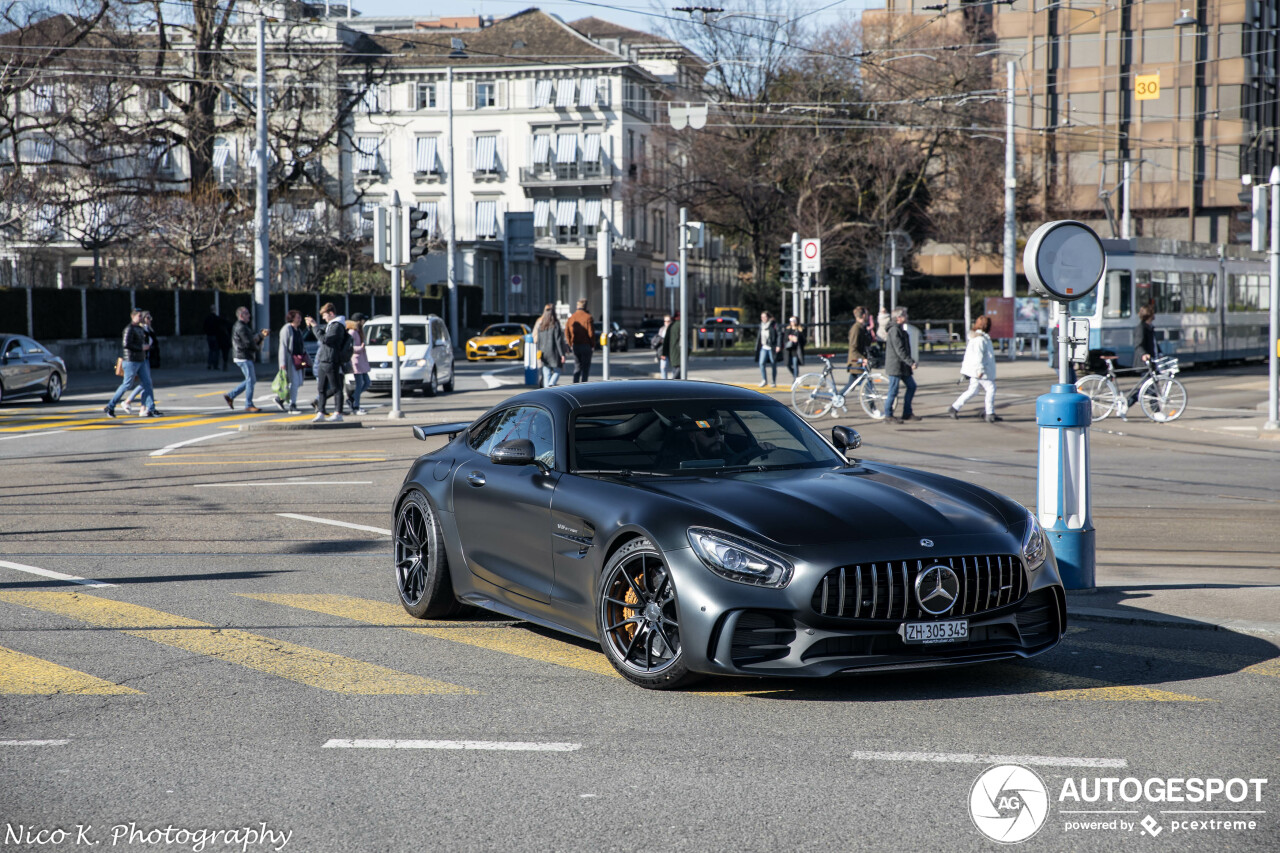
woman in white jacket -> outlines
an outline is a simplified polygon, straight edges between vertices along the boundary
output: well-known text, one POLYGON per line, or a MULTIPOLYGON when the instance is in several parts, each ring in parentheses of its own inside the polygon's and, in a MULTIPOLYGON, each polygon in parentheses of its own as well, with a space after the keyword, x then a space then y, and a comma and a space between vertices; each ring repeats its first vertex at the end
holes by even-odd
POLYGON ((985 392, 985 420, 991 424, 1003 420, 994 413, 996 365, 993 346, 989 334, 991 323, 990 317, 983 315, 975 320, 966 349, 961 368, 962 375, 969 379, 969 386, 956 400, 950 408, 948 413, 952 419, 958 418, 960 409, 977 391, 980 386, 985 392))

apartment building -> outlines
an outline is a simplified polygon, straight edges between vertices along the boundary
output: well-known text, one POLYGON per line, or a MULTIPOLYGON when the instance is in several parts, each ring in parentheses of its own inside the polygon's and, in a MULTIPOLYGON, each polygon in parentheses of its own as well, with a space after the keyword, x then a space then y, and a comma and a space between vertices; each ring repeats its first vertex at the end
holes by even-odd
MULTIPOLYGON (((1270 0, 1121 0, 1014 0, 1008 3, 968 3, 949 11, 976 19, 978 32, 992 45, 995 87, 1004 87, 1004 62, 1015 61, 1017 152, 1034 179, 1037 199, 1050 216, 1081 218, 1105 236, 1118 236, 1123 162, 1128 161, 1133 175, 1130 191, 1134 236, 1224 243, 1237 242, 1244 227, 1236 218, 1242 174, 1265 175, 1279 162, 1277 74, 1280 64, 1280 4, 1270 0)), ((887 9, 869 15, 880 23, 911 20, 916 28, 939 15, 938 5, 926 0, 887 0, 887 9)))

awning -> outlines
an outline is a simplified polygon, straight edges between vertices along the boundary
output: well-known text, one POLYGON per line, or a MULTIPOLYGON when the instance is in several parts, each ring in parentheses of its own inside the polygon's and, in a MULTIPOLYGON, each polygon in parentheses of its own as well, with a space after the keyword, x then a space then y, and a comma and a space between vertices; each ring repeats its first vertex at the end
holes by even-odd
POLYGON ((476 238, 491 238, 496 236, 496 215, 497 201, 478 201, 476 205, 476 238))
POLYGON ((597 133, 584 134, 583 155, 583 161, 586 163, 599 163, 601 150, 601 134, 597 133))
POLYGON ((578 102, 580 107, 586 108, 595 107, 597 82, 595 78, 585 78, 582 82, 578 102))
POLYGON ((437 154, 437 137, 418 137, 417 142, 415 173, 432 173, 436 172, 437 154))
POLYGON ((540 79, 535 82, 533 107, 538 108, 544 108, 550 105, 552 85, 552 80, 548 79, 540 79))
POLYGON ((535 200, 534 205, 534 225, 535 229, 544 229, 548 226, 550 215, 550 200, 535 200))
POLYGON ((220 168, 224 167, 231 156, 232 148, 228 142, 221 140, 215 143, 213 151, 213 159, 212 164, 214 168, 220 168))
POLYGON ((556 160, 557 164, 568 164, 576 162, 577 158, 577 144, 578 136, 575 132, 570 134, 557 134, 557 153, 556 160))
POLYGON ((575 83, 575 79, 571 78, 560 78, 556 84, 556 108, 568 109, 574 105, 575 83))
POLYGON ((533 155, 532 161, 534 166, 542 165, 548 162, 550 154, 550 148, 551 136, 548 134, 538 134, 533 137, 534 142, 533 155))
POLYGON ((378 154, 380 138, 371 136, 356 137, 356 171, 371 172, 378 170, 378 154))
POLYGON ((475 170, 489 172, 496 171, 496 136, 477 136, 475 142, 475 170))
POLYGON ((595 227, 599 225, 601 210, 601 199, 585 199, 584 204, 583 223, 584 227, 595 227))
POLYGON ((435 237, 438 233, 438 206, 437 202, 422 202, 417 205, 418 209, 426 214, 423 220, 423 229, 428 237, 435 237))
POLYGON ((577 202, 570 200, 562 200, 557 203, 556 220, 556 226, 561 227, 570 228, 576 224, 577 210, 577 202))

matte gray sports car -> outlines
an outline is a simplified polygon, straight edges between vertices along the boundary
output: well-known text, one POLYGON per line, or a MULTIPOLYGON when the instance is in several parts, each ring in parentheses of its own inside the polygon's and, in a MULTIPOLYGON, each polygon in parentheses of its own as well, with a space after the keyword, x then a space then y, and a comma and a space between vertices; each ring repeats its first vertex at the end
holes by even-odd
POLYGON ((1065 598, 1048 538, 1024 506, 980 487, 929 473, 845 457, 861 443, 853 430, 835 426, 830 443, 783 404, 753 391, 705 383, 633 381, 546 388, 512 397, 474 422, 413 428, 418 438, 452 434, 452 441, 415 461, 394 504, 394 549, 399 597, 409 613, 421 618, 447 617, 466 603, 596 641, 622 676, 646 688, 676 688, 703 673, 766 676, 824 676, 847 672, 966 664, 1035 655, 1056 645, 1066 629, 1065 598))

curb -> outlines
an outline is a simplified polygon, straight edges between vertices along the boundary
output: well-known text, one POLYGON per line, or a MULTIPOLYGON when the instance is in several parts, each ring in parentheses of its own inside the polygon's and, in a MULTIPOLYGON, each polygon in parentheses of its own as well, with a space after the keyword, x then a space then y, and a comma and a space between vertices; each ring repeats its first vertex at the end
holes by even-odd
POLYGON ((1238 633, 1268 635, 1280 635, 1280 623, 1230 619, 1215 622, 1195 620, 1189 617, 1179 617, 1156 613, 1138 615, 1131 612, 1098 608, 1072 608, 1068 598, 1068 621, 1077 620, 1195 630, 1228 631, 1238 633))
POLYGON ((244 432, 263 432, 313 430, 323 430, 358 429, 364 427, 360 421, 345 421, 339 422, 313 422, 291 423, 263 423, 239 424, 238 430, 244 432))

